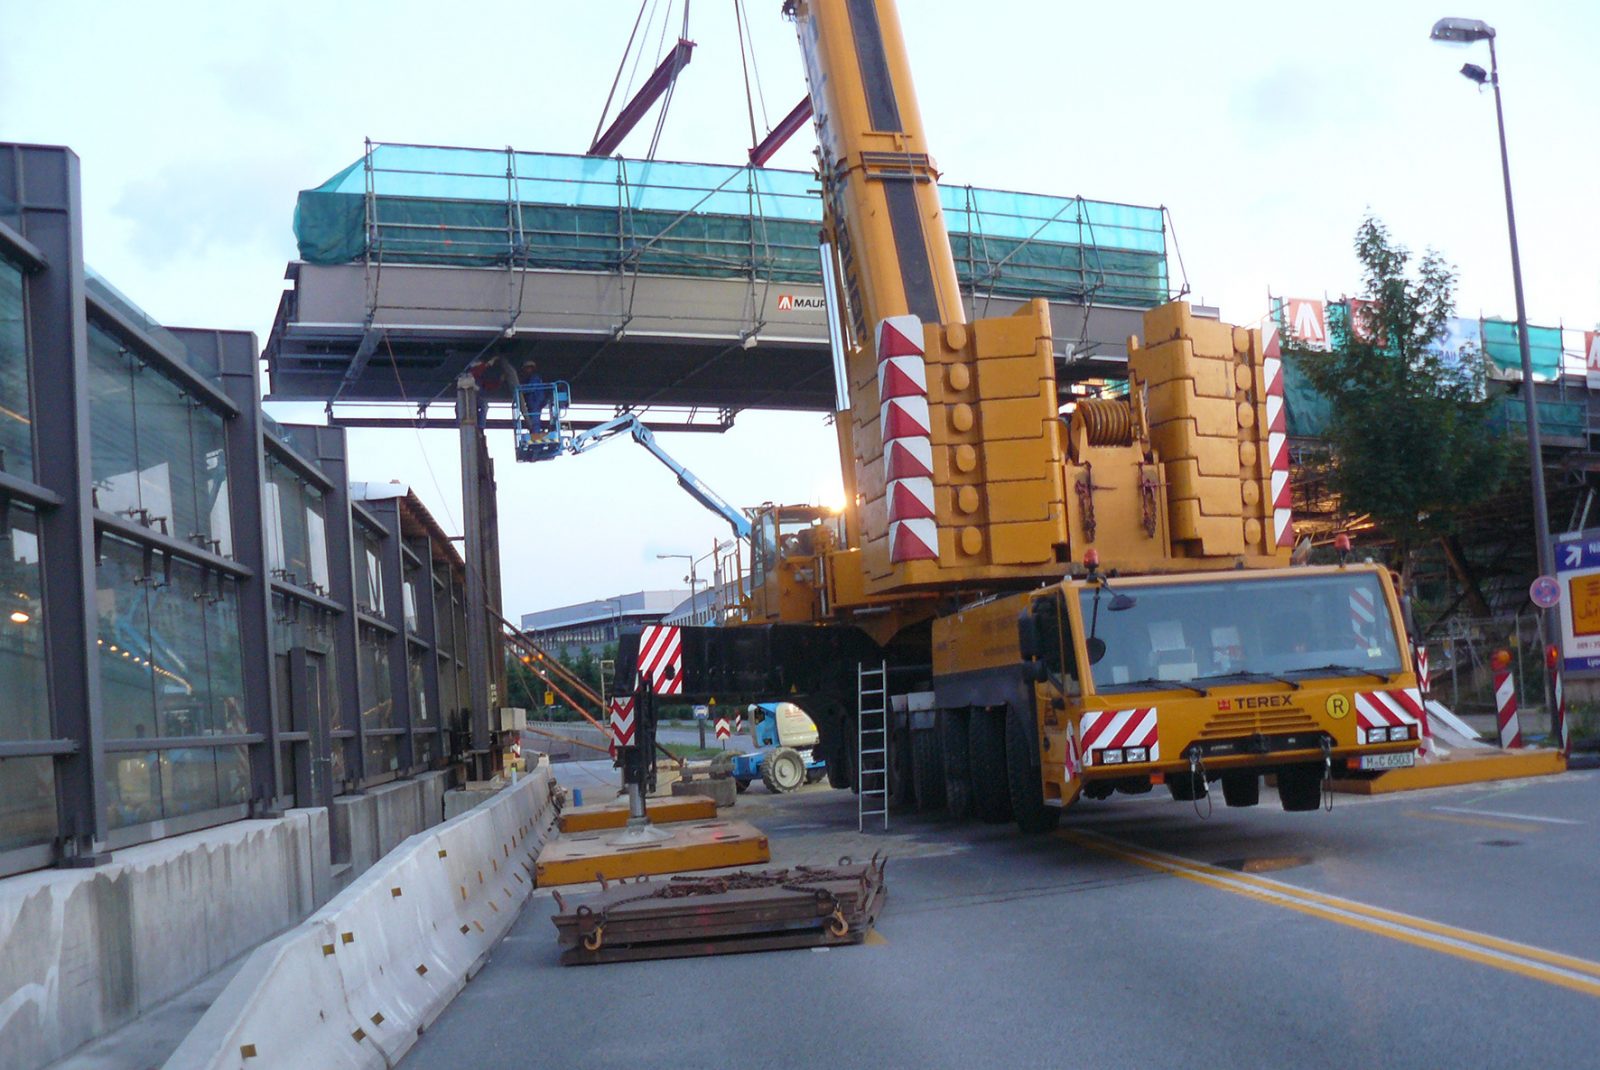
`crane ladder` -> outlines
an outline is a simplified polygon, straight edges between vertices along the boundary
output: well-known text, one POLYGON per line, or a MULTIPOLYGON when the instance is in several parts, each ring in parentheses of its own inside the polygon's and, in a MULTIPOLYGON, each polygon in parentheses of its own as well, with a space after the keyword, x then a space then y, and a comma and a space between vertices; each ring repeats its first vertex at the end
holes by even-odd
POLYGON ((881 816, 883 830, 888 829, 887 718, 889 704, 887 690, 887 665, 881 662, 876 666, 858 665, 858 702, 857 709, 858 747, 855 777, 858 794, 858 832, 863 832, 868 819, 881 816))

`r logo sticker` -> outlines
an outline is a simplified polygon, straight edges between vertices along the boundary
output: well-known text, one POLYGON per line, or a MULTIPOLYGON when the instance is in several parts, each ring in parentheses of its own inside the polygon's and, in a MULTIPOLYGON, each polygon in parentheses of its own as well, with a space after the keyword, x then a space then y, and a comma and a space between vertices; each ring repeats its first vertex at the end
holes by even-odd
POLYGON ((1348 697, 1339 693, 1328 695, 1325 705, 1325 709, 1328 715, 1335 719, 1342 719, 1350 713, 1350 701, 1348 697))

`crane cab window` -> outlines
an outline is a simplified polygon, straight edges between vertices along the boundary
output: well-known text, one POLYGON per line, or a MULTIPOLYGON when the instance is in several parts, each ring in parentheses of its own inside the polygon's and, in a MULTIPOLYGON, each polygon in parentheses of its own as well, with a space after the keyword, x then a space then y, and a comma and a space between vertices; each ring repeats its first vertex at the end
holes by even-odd
POLYGON ((778 557, 778 534, 776 522, 771 512, 761 516, 757 525, 752 553, 752 572, 754 585, 758 587, 764 584, 766 576, 776 568, 778 557))
POLYGON ((1289 679, 1356 674, 1392 675, 1403 670, 1397 629, 1384 588, 1375 573, 1349 572, 1212 581, 1117 585, 1117 590, 1132 599, 1130 605, 1111 612, 1103 597, 1096 616, 1093 590, 1080 591, 1080 614, 1086 630, 1091 623, 1106 652, 1092 667, 1094 688, 1102 693, 1160 681, 1236 683, 1263 676, 1289 679))

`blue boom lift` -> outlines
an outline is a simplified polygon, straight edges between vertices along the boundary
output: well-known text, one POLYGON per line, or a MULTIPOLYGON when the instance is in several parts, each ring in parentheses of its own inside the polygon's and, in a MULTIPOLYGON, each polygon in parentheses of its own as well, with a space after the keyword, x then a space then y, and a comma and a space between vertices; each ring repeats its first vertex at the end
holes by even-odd
POLYGON ((817 728, 808 715, 792 702, 754 704, 749 708, 751 733, 758 750, 734 756, 732 772, 738 792, 742 793, 758 778, 774 794, 794 791, 803 784, 819 780, 826 772, 826 763, 812 755, 818 737, 817 728))
POLYGON ((751 521, 744 513, 730 504, 667 453, 650 430, 635 414, 625 413, 581 433, 573 433, 567 420, 570 391, 568 384, 560 381, 548 383, 536 380, 518 386, 514 420, 516 457, 518 461, 534 462, 584 452, 617 435, 627 433, 673 473, 681 487, 702 505, 728 522, 739 539, 748 539, 752 531, 751 521))

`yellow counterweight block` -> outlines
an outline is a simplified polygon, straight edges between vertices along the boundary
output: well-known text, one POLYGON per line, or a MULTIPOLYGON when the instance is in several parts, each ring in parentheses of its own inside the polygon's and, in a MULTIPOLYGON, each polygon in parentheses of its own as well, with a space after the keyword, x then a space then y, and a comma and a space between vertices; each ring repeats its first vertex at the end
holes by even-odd
POLYGON ((1253 565, 1283 565, 1288 553, 1276 544, 1273 521, 1272 470, 1267 448, 1268 420, 1260 332, 1194 316, 1186 302, 1173 302, 1145 313, 1145 339, 1129 338, 1130 380, 1143 384, 1151 447, 1162 460, 1173 557, 1196 559, 1236 558, 1253 565))
POLYGON ((916 392, 907 390, 891 355, 880 361, 881 404, 874 410, 859 402, 854 408, 857 488, 861 500, 863 565, 867 594, 1059 575, 1058 548, 1066 539, 1062 484, 1062 447, 1047 303, 1035 300, 1013 316, 941 325, 923 325, 916 392), (913 535, 934 551, 922 555, 909 540, 913 535))

